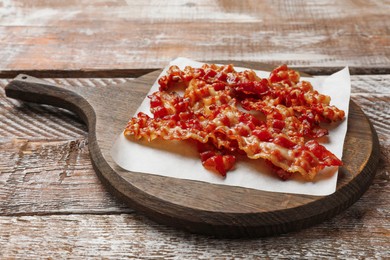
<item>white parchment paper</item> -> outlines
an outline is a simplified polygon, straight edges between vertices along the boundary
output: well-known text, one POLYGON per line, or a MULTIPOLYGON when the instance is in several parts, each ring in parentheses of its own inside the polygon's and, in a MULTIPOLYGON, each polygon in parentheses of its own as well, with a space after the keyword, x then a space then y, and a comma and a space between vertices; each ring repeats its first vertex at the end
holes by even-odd
MULTIPOLYGON (((113 159, 123 169, 141 174, 155 174, 175 178, 187 179, 206 182, 215 184, 236 186, 268 191, 314 195, 329 195, 335 191, 337 180, 337 167, 329 167, 320 172, 312 182, 308 182, 297 176, 284 182, 269 170, 261 159, 253 160, 238 156, 234 170, 228 172, 225 179, 220 176, 205 169, 202 165, 196 148, 188 142, 176 142, 160 140, 149 142, 141 140, 133 141, 126 139, 122 132, 112 146, 111 154, 113 159)), ((313 87, 321 93, 331 97, 331 104, 345 111, 347 117, 350 98, 350 78, 348 66, 338 72, 326 77, 324 76, 300 79, 312 82, 313 87)), ((347 118, 341 122, 329 127, 330 132, 328 137, 323 139, 322 144, 339 158, 342 157, 343 146, 347 128, 347 118)), ((178 58, 172 61, 161 73, 165 74, 169 66, 176 65, 182 69, 186 66, 200 67, 202 63, 184 58, 178 58)), ((136 113, 141 111, 150 115, 149 106, 149 100, 146 96, 136 113)), ((254 70, 259 77, 269 77, 269 72, 254 70)), ((158 91, 158 85, 156 81, 151 88, 149 94, 158 91)), ((247 69, 235 67, 237 71, 247 69)))

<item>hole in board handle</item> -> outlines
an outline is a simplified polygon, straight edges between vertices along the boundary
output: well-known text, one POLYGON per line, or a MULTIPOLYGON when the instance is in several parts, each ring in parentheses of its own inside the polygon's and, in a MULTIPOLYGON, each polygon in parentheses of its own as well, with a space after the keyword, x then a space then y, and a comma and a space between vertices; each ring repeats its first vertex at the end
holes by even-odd
POLYGON ((29 77, 26 76, 22 76, 21 79, 27 79, 29 77))

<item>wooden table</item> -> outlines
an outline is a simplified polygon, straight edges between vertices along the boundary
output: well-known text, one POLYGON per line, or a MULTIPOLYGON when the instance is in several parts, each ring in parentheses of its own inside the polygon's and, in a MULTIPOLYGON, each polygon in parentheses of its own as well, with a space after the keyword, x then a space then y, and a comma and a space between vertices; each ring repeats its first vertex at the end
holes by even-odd
POLYGON ((390 3, 386 1, 313 1, 308 3, 293 1, 265 1, 256 4, 252 1, 203 0, 199 1, 104 1, 28 1, 14 0, 0 3, 0 166, 0 258, 128 258, 265 258, 285 257, 292 258, 388 258, 390 242, 389 174, 390 170, 390 44, 390 3), (87 130, 79 118, 66 110, 16 101, 5 97, 4 86, 20 71, 63 85, 78 85, 90 88, 97 86, 111 87, 163 66, 178 55, 198 60, 231 60, 256 61, 277 64, 284 62, 313 74, 328 74, 342 66, 350 65, 352 74, 352 98, 369 117, 379 135, 381 154, 377 174, 371 187, 359 201, 339 215, 311 228, 274 237, 255 239, 219 239, 191 234, 155 223, 124 205, 106 191, 93 171, 88 153, 87 130))

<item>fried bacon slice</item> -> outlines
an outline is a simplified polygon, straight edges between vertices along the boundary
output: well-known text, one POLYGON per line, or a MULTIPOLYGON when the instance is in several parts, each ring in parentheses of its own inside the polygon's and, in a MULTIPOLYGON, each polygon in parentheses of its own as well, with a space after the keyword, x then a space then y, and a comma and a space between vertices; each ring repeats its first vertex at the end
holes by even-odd
POLYGON ((252 159, 264 159, 269 163, 280 178, 287 179, 297 172, 311 181, 322 168, 329 166, 339 166, 343 163, 334 155, 314 139, 328 134, 327 130, 321 127, 319 123, 328 123, 342 120, 345 116, 344 111, 330 105, 330 98, 315 91, 309 82, 300 81, 299 73, 283 65, 271 72, 268 79, 260 78, 251 70, 236 72, 232 65, 218 66, 214 64, 206 64, 199 68, 186 67, 183 71, 176 66, 171 66, 165 75, 158 80, 160 86, 158 91, 149 96, 151 117, 144 113, 139 113, 129 121, 124 132, 125 136, 133 136, 138 139, 143 138, 151 141, 157 138, 168 140, 195 140, 198 144, 198 149, 203 166, 219 173, 223 176, 234 167, 237 153, 244 154, 252 159), (181 95, 169 90, 181 88, 185 94, 181 95))

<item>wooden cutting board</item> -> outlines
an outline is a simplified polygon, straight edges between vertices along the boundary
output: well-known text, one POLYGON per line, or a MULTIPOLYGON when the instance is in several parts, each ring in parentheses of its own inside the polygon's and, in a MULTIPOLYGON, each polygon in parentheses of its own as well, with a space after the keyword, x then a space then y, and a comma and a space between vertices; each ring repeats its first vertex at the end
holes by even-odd
MULTIPOLYGON (((126 84, 107 87, 86 88, 54 86, 47 82, 25 75, 18 75, 5 89, 7 96, 25 101, 52 105, 73 111, 81 117, 89 128, 89 147, 91 159, 96 173, 111 193, 129 204, 129 206, 146 215, 157 222, 184 229, 192 232, 223 237, 253 237, 274 235, 308 227, 336 215, 354 203, 367 189, 374 178, 379 157, 379 145, 376 133, 368 119, 357 105, 351 100, 347 135, 345 140, 343 158, 344 166, 340 168, 336 192, 328 196, 315 196, 268 192, 244 188, 218 185, 126 171, 116 165, 109 154, 115 138, 122 132, 128 120, 135 112, 161 71, 155 71, 126 84)), ((267 65, 255 63, 236 63, 236 66, 250 67, 254 69, 271 69, 267 65)))

